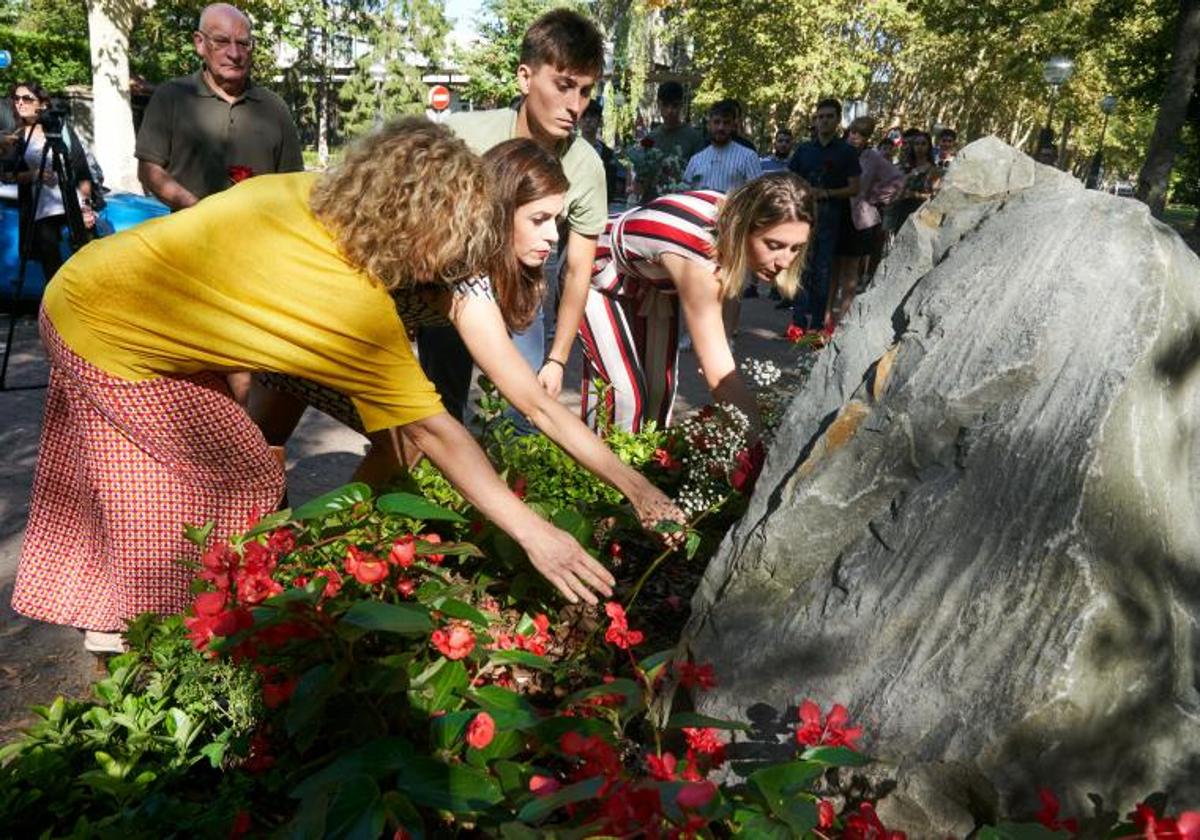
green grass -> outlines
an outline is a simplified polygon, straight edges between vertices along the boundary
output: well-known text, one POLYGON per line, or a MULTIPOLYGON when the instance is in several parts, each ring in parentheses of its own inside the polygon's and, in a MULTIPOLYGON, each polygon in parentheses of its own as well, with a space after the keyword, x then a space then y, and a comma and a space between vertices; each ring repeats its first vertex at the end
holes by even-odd
POLYGON ((1186 205, 1169 205, 1164 214, 1163 221, 1182 232, 1189 232, 1195 224, 1198 211, 1198 207, 1186 205))

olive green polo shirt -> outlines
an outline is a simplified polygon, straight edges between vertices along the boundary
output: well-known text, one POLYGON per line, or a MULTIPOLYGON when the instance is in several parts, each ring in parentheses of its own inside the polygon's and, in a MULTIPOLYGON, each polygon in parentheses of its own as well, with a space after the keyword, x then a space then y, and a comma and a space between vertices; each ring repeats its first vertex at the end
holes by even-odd
POLYGON ((166 81, 157 87, 146 109, 137 135, 135 152, 137 159, 162 166, 178 182, 200 199, 231 186, 230 166, 249 167, 254 174, 303 171, 303 162, 298 134, 290 111, 278 95, 251 82, 240 98, 230 103, 218 96, 203 79, 201 70, 191 75, 166 81))
MULTIPOLYGON (((570 185, 566 196, 564 211, 568 228, 584 236, 594 237, 603 232, 607 217, 607 187, 603 163, 594 148, 583 138, 576 136, 559 144, 557 155, 570 185)), ((481 154, 502 142, 516 137, 517 109, 500 109, 452 113, 443 122, 476 153, 481 154)))
POLYGON ((681 164, 685 167, 692 156, 699 152, 707 145, 702 135, 693 127, 687 124, 682 124, 676 128, 669 130, 662 125, 652 131, 650 135, 656 146, 666 154, 675 154, 680 160, 681 164))

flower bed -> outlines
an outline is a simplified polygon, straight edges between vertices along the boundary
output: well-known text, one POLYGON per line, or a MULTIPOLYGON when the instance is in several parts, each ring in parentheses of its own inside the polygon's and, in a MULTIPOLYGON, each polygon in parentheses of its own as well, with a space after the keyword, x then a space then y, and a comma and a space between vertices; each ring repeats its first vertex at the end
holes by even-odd
MULTIPOLYGON (((113 658, 91 701, 55 700, 25 738, 0 752, 0 818, 8 836, 143 836, 452 837, 694 837, 699 836, 893 838, 851 774, 869 760, 857 750, 864 735, 840 704, 826 711, 800 696, 789 758, 774 762, 733 761, 727 741, 749 724, 709 718, 690 711, 689 698, 716 685, 712 666, 675 658, 671 649, 704 561, 743 506, 763 458, 744 444, 745 419, 726 409, 708 409, 671 430, 609 436, 617 453, 686 502, 690 519, 684 550, 673 553, 642 532, 621 500, 541 438, 517 438, 497 416, 501 406, 488 393, 483 411, 487 449, 527 502, 617 569, 618 597, 601 608, 565 607, 532 570, 511 538, 480 519, 433 468, 420 467, 405 486, 376 497, 365 485, 351 484, 297 508, 256 519, 227 541, 213 542, 206 527, 187 530, 204 551, 197 567, 194 603, 183 616, 141 616, 128 628, 129 653, 113 658)), ((1165 818, 1161 802, 1142 804, 1130 823, 1071 823, 1048 797, 1039 825, 984 829, 980 837, 1028 837, 1081 830, 1097 836, 1197 837, 1200 814, 1165 818)), ((747 376, 770 389, 779 374, 756 368, 747 376)))

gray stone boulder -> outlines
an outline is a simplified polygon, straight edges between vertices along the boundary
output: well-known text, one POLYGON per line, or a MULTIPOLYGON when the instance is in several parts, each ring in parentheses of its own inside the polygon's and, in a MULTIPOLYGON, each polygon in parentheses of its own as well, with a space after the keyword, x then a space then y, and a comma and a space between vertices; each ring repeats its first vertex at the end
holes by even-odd
MULTIPOLYGON (((1067 810, 1083 814, 1091 791, 1122 810, 1153 790, 1169 790, 1176 804, 1200 806, 1200 695, 1197 690, 1200 587, 1200 262, 1173 231, 1151 218, 1142 203, 1095 192, 991 138, 964 148, 939 195, 910 218, 870 290, 856 301, 847 320, 788 409, 745 518, 728 534, 693 599, 693 616, 682 643, 697 660, 715 664, 720 686, 696 698, 701 713, 757 720, 759 746, 785 736, 800 698, 845 703, 867 731, 866 751, 934 779, 949 765, 994 783, 1002 813, 1030 814, 1038 785, 1057 790, 1067 810)), ((971 822, 969 801, 957 818, 941 802, 924 824, 915 814, 928 796, 912 794, 894 810, 917 834, 971 822)))

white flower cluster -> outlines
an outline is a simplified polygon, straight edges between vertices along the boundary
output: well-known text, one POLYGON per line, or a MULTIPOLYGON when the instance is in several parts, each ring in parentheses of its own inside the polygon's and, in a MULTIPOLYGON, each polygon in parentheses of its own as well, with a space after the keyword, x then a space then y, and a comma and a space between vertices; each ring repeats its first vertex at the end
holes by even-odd
POLYGON ((729 477, 737 463, 736 455, 747 447, 749 420, 745 413, 732 405, 722 404, 713 409, 704 411, 687 419, 675 430, 686 442, 682 459, 684 477, 676 501, 686 514, 691 517, 720 503, 730 492, 729 477))
POLYGON ((772 360, 746 359, 741 366, 742 372, 754 387, 758 389, 765 389, 771 387, 781 378, 782 371, 772 360))

